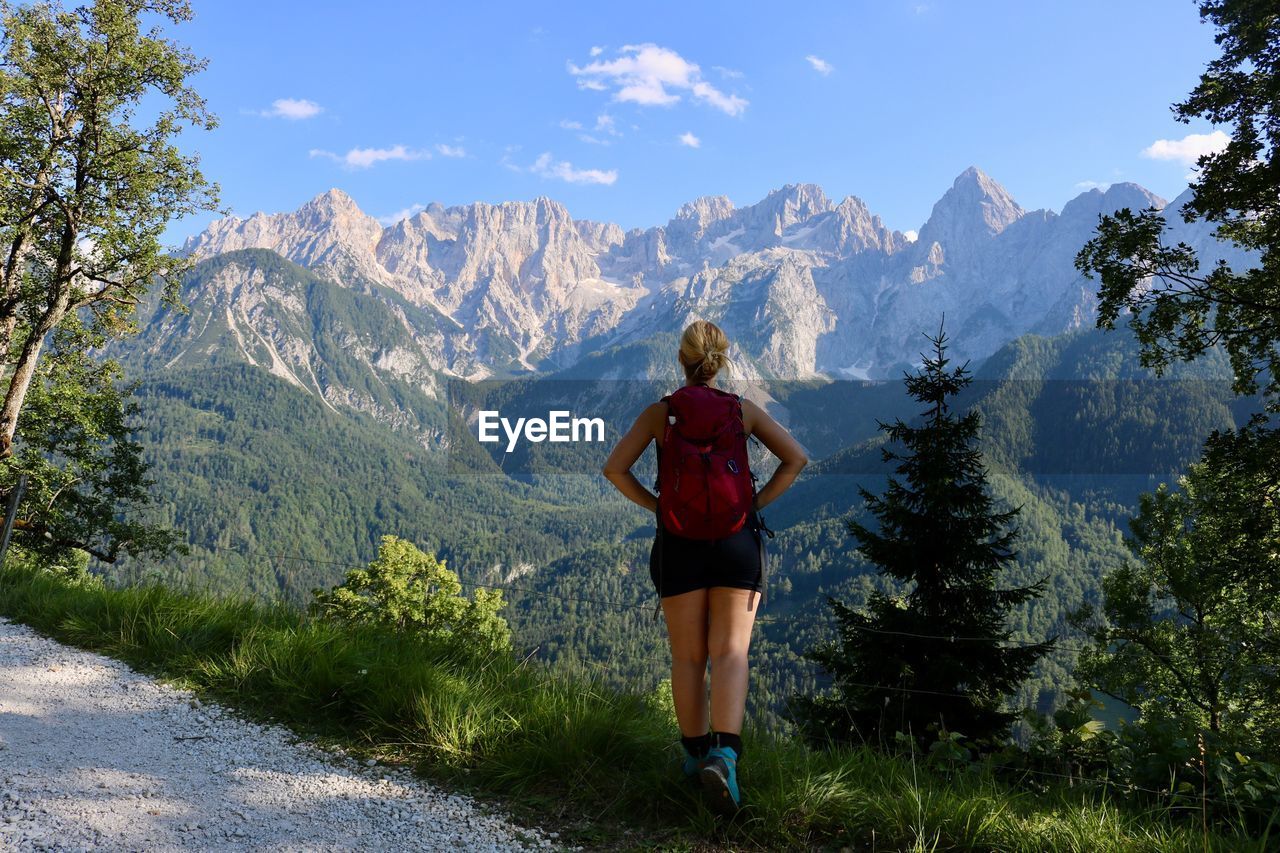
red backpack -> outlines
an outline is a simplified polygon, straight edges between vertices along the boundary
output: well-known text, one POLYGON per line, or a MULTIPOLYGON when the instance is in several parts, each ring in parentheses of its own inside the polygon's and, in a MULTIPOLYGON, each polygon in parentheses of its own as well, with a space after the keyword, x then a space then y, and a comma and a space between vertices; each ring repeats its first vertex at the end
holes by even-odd
POLYGON ((663 529, 677 536, 695 539, 722 539, 742 529, 751 514, 754 497, 753 480, 748 464, 747 439, 742 418, 741 397, 704 385, 685 386, 663 399, 668 403, 668 415, 658 461, 658 522, 663 529))

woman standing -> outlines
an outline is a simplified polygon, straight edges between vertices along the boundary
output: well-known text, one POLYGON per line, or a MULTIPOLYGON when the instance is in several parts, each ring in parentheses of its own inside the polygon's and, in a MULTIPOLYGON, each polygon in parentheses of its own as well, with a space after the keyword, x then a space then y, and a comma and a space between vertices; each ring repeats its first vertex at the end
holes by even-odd
POLYGON ((803 450, 789 433, 756 404, 713 387, 717 376, 728 364, 728 339, 719 327, 707 321, 695 321, 683 331, 678 356, 686 377, 685 387, 645 409, 612 451, 602 472, 624 496, 658 516, 657 532, 650 559, 650 571, 666 619, 672 656, 672 693, 685 752, 684 773, 699 778, 719 811, 734 812, 740 803, 736 766, 743 753, 741 735, 748 681, 748 652, 758 596, 763 590, 764 551, 758 511, 784 493, 808 462, 803 450), (767 483, 754 493, 745 455, 745 437, 755 435, 781 462, 767 483), (643 486, 630 469, 652 440, 658 446, 660 498, 643 486), (706 676, 708 661, 711 667, 710 703, 708 708, 706 676))

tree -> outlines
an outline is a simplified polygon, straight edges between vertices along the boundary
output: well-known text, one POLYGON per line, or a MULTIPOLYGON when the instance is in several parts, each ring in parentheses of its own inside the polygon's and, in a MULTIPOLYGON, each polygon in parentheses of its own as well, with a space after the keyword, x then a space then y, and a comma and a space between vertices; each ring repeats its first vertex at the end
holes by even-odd
POLYGON ((981 418, 975 409, 957 418, 947 401, 971 381, 966 365, 947 371, 946 334, 940 329, 919 374, 905 376, 907 393, 927 406, 920 426, 879 423, 889 438, 907 449, 903 455, 882 447, 883 460, 898 463, 882 498, 858 488, 868 508, 881 524, 877 533, 852 518, 847 524, 861 554, 904 591, 898 595, 872 592, 865 614, 829 597, 838 624, 836 640, 805 653, 832 677, 830 694, 796 699, 792 715, 811 739, 861 740, 891 744, 897 731, 921 737, 932 724, 977 740, 1003 740, 1015 715, 1001 709, 1006 696, 1026 678, 1036 661, 1052 647, 1053 641, 1012 647, 1005 619, 1010 609, 1041 593, 1045 581, 1029 587, 998 589, 995 584, 1000 571, 1017 560, 1010 546, 1019 531, 1005 528, 1021 509, 993 512, 980 452, 975 446, 981 418))
MULTIPOLYGON (((1141 498, 1139 513, 1131 522, 1131 548, 1141 561, 1120 568, 1104 580, 1101 613, 1083 610, 1076 620, 1085 625, 1093 612, 1096 647, 1081 658, 1077 677, 1139 706, 1145 718, 1172 718, 1186 736, 1205 731, 1280 746, 1280 719, 1264 698, 1276 695, 1280 640, 1277 631, 1278 579, 1275 494, 1280 461, 1280 435, 1262 411, 1237 430, 1215 431, 1206 441, 1203 456, 1179 482, 1180 492, 1164 486, 1141 498)), ((1216 235, 1252 252, 1258 264, 1239 271, 1220 261, 1206 271, 1191 246, 1164 246, 1165 222, 1155 209, 1101 217, 1096 236, 1077 254, 1076 267, 1101 281, 1098 325, 1109 329, 1124 309, 1142 347, 1141 362, 1161 372, 1173 359, 1192 360, 1219 343, 1230 357, 1236 394, 1264 393, 1264 412, 1280 412, 1280 175, 1280 10, 1274 0, 1207 0, 1200 4, 1201 17, 1215 24, 1222 55, 1211 61, 1187 100, 1172 106, 1176 118, 1185 123, 1198 116, 1232 130, 1225 149, 1200 157, 1191 197, 1180 212, 1186 222, 1202 219, 1216 224, 1216 235)))
POLYGON ((432 637, 452 637, 475 647, 497 650, 510 648, 510 633, 507 623, 497 612, 504 606, 501 591, 477 588, 471 601, 461 595, 461 585, 456 574, 448 570, 444 562, 419 550, 411 543, 393 536, 382 536, 378 556, 367 568, 348 571, 344 581, 329 591, 313 590, 314 609, 324 617, 348 622, 382 624, 432 637))
POLYGON ((1137 707, 1144 717, 1174 718, 1184 732, 1206 731, 1226 736, 1239 748, 1251 749, 1261 744, 1280 750, 1280 714, 1274 700, 1280 693, 1280 468, 1256 461, 1280 458, 1280 433, 1253 425, 1237 430, 1215 431, 1207 441, 1205 455, 1178 480, 1179 490, 1171 491, 1166 484, 1140 498, 1140 512, 1129 522, 1133 536, 1125 539, 1137 559, 1104 578, 1101 609, 1083 608, 1072 620, 1091 632, 1095 645, 1081 654, 1075 675, 1083 683, 1137 707))
POLYGON ((171 552, 177 544, 176 532, 132 519, 132 511, 152 502, 141 447, 131 436, 131 421, 138 407, 130 398, 132 387, 120 387, 120 368, 114 361, 94 359, 89 350, 102 345, 103 336, 86 328, 74 315, 55 330, 50 346, 35 375, 19 425, 17 453, 7 461, 11 473, 25 473, 29 481, 16 528, 26 550, 59 561, 67 550, 76 548, 106 562, 115 562, 119 553, 161 555, 171 552))
POLYGON ((0 287, 0 349, 8 379, 0 412, 0 458, 10 457, 18 421, 49 335, 69 317, 84 311, 92 328, 113 334, 126 330, 135 305, 155 282, 163 282, 166 298, 176 303, 178 282, 191 260, 167 255, 159 239, 170 220, 196 211, 216 209, 217 186, 208 184, 198 168, 199 156, 182 154, 173 142, 185 126, 212 129, 217 123, 186 79, 206 65, 186 49, 164 38, 159 27, 143 32, 140 17, 152 13, 177 24, 192 17, 187 0, 100 0, 68 11, 50 2, 18 7, 0 0, 0 287), (156 115, 148 125, 134 127, 143 102, 156 115))
POLYGON ((1222 55, 1210 63, 1186 101, 1173 105, 1174 116, 1185 124, 1197 116, 1231 128, 1230 140, 1223 150, 1200 156, 1191 198, 1179 211, 1186 222, 1201 219, 1216 223, 1216 236, 1258 253, 1257 267, 1234 271, 1222 260, 1206 271, 1190 245, 1165 246, 1161 238, 1168 225, 1157 209, 1102 216, 1095 236, 1079 252, 1075 265, 1086 275, 1100 278, 1098 327, 1111 329, 1122 310, 1130 311, 1129 323, 1142 346, 1141 363, 1160 372, 1175 358, 1190 360, 1221 343, 1231 360, 1236 394, 1253 394, 1259 389, 1259 375, 1267 375, 1262 389, 1272 411, 1280 410, 1280 207, 1275 188, 1280 185, 1280 69, 1280 14, 1273 0, 1207 0, 1199 5, 1201 17, 1214 22, 1222 55))

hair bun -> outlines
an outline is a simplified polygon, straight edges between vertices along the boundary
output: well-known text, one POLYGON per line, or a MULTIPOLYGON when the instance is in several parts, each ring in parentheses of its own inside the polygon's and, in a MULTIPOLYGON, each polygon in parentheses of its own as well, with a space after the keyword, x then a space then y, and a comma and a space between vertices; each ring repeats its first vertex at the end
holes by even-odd
POLYGON ((705 383, 715 377, 717 373, 731 364, 727 354, 729 342, 727 337, 719 327, 709 321, 696 320, 685 329, 680 341, 680 356, 688 377, 705 383))

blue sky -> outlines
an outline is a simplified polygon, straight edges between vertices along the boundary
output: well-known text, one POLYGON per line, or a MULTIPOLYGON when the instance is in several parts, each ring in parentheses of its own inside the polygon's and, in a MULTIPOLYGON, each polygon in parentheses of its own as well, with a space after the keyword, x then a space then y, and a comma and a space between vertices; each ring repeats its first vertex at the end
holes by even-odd
MULTIPOLYGON (((182 146, 201 153, 205 174, 222 185, 223 203, 238 215, 291 210, 332 186, 346 190, 366 212, 388 220, 436 200, 447 205, 551 197, 564 203, 575 218, 613 221, 627 228, 665 223, 683 201, 721 193, 743 206, 788 183, 817 182, 834 201, 856 194, 893 229, 919 229, 934 203, 963 169, 976 164, 1005 186, 1024 207, 1057 209, 1088 186, 1133 180, 1170 200, 1187 186, 1188 159, 1220 139, 1208 125, 1177 123, 1168 107, 1188 93, 1217 47, 1191 0, 1082 0, 1048 3, 930 0, 782 3, 485 3, 192 0, 196 18, 171 32, 210 63, 192 82, 221 120, 217 130, 185 133, 182 146)), ((214 218, 208 214, 174 224, 166 237, 178 242, 214 218)))

